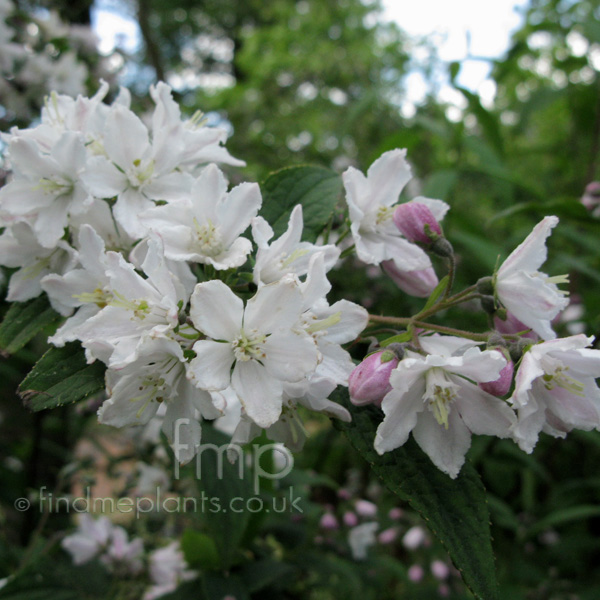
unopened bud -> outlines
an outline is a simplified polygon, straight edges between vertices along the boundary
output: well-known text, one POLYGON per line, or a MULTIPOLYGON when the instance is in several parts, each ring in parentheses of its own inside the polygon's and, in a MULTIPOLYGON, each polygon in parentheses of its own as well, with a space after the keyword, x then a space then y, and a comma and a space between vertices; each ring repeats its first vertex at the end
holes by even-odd
POLYGON ((445 258, 449 258, 453 257, 454 253, 453 248, 451 244, 446 238, 440 237, 431 244, 431 250, 437 255, 445 258))
POLYGON ((403 234, 405 238, 412 242, 420 242, 426 244, 430 244, 443 235, 439 224, 428 206, 419 202, 412 201, 399 205, 396 209, 393 216, 393 220, 399 231, 403 234))
POLYGON ((493 296, 482 296, 480 299, 481 305, 483 310, 489 314, 493 314, 496 312, 497 308, 496 302, 493 296))
POLYGON ((391 372, 397 365, 399 361, 393 351, 386 350, 368 356, 351 372, 349 379, 349 386, 350 400, 354 405, 359 406, 372 403, 380 406, 385 395, 392 389, 389 381, 391 372))
POLYGON ((509 391, 512 385, 514 370, 514 365, 509 352, 504 346, 499 346, 494 348, 489 348, 490 350, 494 350, 501 353, 506 358, 507 362, 504 368, 500 371, 498 379, 489 382, 479 383, 479 387, 484 391, 494 396, 499 397, 505 396, 509 391))
POLYGON ((583 195, 581 199, 581 202, 587 210, 591 212, 594 217, 600 216, 600 182, 591 182, 586 187, 583 195))
POLYGON ((480 294, 487 295, 493 295, 494 291, 493 283, 493 279, 490 275, 479 279, 476 284, 477 290, 480 294))
POLYGON ((432 292, 438 284, 438 278, 433 268, 431 267, 422 270, 404 271, 398 269, 393 260, 382 261, 381 266, 385 272, 403 292, 415 297, 422 298, 429 297, 432 292))
POLYGON ((512 313, 505 311, 504 314, 496 314, 494 317, 494 324, 496 329, 502 334, 514 334, 521 333, 522 337, 536 341, 540 338, 534 331, 528 331, 530 328, 515 317, 512 313))

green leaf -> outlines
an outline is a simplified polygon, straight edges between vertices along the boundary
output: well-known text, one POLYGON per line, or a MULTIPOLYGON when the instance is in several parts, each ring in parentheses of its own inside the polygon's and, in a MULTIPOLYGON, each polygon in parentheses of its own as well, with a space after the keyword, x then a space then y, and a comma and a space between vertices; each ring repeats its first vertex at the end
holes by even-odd
POLYGON ((431 294, 426 303, 422 311, 426 311, 433 306, 445 290, 448 285, 449 281, 449 276, 447 275, 442 278, 431 294))
POLYGON ((558 510, 551 513, 531 526, 526 532, 525 537, 529 538, 547 529, 575 521, 588 519, 600 516, 600 506, 596 505, 579 505, 558 510))
POLYGON ((190 566, 202 569, 214 569, 218 568, 220 562, 217 548, 215 543, 212 538, 203 533, 189 529, 184 532, 181 542, 181 546, 187 562, 190 566))
POLYGON ((41 358, 19 386, 19 393, 28 407, 34 411, 39 411, 86 399, 101 391, 105 388, 104 375, 106 368, 101 362, 97 361, 91 364, 87 364, 83 351, 79 343, 73 342, 61 348, 51 347, 41 358))
POLYGON ((11 304, 0 326, 0 349, 10 354, 15 353, 31 340, 35 335, 61 318, 59 314, 52 309, 46 296, 43 295, 26 302, 15 302, 11 304))
POLYGON ((320 167, 310 166, 298 166, 284 169, 271 174, 262 185, 263 203, 259 214, 266 219, 274 230, 275 237, 279 236, 286 231, 290 215, 293 209, 297 204, 301 204, 303 208, 304 229, 302 239, 306 241, 314 242, 324 229, 332 215, 341 193, 342 183, 340 176, 331 170, 320 167))
POLYGON ((239 572, 239 575, 244 584, 245 588, 251 593, 255 593, 275 583, 287 580, 292 576, 295 570, 292 566, 285 563, 270 559, 263 559, 244 565, 239 572))
POLYGON ((352 423, 335 422, 336 427, 345 432, 352 444, 370 464, 373 470, 388 488, 423 516, 432 532, 444 546, 475 597, 482 600, 493 600, 499 598, 491 541, 488 510, 485 489, 474 467, 467 461, 456 479, 452 479, 437 468, 411 437, 402 447, 379 456, 373 448, 375 431, 382 419, 381 412, 374 407, 355 407, 349 402, 347 389, 336 390, 332 399, 344 405, 352 414, 352 423))

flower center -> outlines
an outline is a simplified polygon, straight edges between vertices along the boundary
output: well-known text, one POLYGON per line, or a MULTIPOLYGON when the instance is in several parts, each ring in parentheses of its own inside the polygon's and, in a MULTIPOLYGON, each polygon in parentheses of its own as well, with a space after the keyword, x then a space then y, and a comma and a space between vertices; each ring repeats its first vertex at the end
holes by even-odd
POLYGON ((427 402, 438 423, 448 429, 448 416, 451 402, 456 398, 459 386, 451 381, 445 371, 440 368, 431 368, 426 375, 426 385, 423 400, 427 402))
POLYGON ((253 359, 259 361, 267 357, 264 351, 263 345, 266 340, 266 335, 259 333, 257 329, 252 329, 247 332, 243 330, 239 336, 232 342, 232 346, 235 358, 240 361, 245 362, 253 359))
POLYGON ((584 396, 585 384, 567 374, 569 367, 565 365, 560 361, 545 355, 542 364, 545 372, 541 379, 546 390, 552 390, 558 387, 562 388, 571 393, 582 397, 584 396))
POLYGON ((376 217, 376 224, 381 225, 385 223, 391 219, 394 213, 395 207, 380 206, 377 210, 376 217))
POLYGON ((200 254, 211 257, 221 254, 223 250, 223 246, 222 235, 215 225, 209 220, 201 226, 194 217, 194 228, 196 236, 194 245, 198 252, 200 254))
POLYGON ((74 185, 72 181, 67 180, 57 175, 47 178, 41 178, 39 182, 39 187, 45 193, 56 197, 69 194, 73 191, 74 185))
POLYGON ((154 161, 152 160, 144 165, 140 159, 135 159, 133 162, 134 169, 128 169, 127 174, 129 180, 132 186, 136 188, 140 187, 150 179, 154 172, 154 161))

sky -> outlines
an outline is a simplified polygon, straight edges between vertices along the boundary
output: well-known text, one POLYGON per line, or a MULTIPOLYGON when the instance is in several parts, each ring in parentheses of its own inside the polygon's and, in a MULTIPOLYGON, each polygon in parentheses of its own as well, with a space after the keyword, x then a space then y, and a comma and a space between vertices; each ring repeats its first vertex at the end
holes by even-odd
MULTIPOLYGON (((434 41, 439 58, 446 62, 461 61, 461 68, 457 80, 459 84, 472 91, 480 94, 483 105, 492 104, 495 91, 494 83, 488 77, 492 64, 484 58, 500 58, 508 50, 511 34, 523 23, 522 11, 528 4, 527 0, 417 0, 383 0, 384 10, 384 19, 395 22, 411 36, 430 36, 434 41)), ((408 76, 408 98, 402 109, 407 117, 414 111, 414 105, 424 98, 427 88, 424 79, 417 71, 408 76)), ((446 70, 439 74, 438 98, 461 107, 465 99, 447 84, 446 70)))
MULTIPOLYGON (((434 42, 439 58, 446 62, 461 61, 458 83, 474 92, 479 93, 484 105, 490 105, 493 101, 495 90, 493 83, 488 77, 492 65, 484 58, 499 58, 508 49, 511 33, 517 29, 523 20, 519 10, 527 6, 527 0, 382 0, 384 7, 383 19, 395 22, 412 37, 429 36, 434 42)), ((101 39, 101 51, 107 54, 117 45, 128 51, 134 50, 140 38, 136 21, 111 11, 103 10, 103 0, 97 0, 92 17, 94 27, 101 39)), ((410 116, 428 91, 424 77, 416 70, 407 77, 408 96, 401 107, 405 116, 410 116)), ((459 108, 465 103, 463 96, 447 84, 446 69, 437 74, 437 97, 459 108)), ((422 49, 415 49, 415 59, 419 61, 427 58, 422 49)))

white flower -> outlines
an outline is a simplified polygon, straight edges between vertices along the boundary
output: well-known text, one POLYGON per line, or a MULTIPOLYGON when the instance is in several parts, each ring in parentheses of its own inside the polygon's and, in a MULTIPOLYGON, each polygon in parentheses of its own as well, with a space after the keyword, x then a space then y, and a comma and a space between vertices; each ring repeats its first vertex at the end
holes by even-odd
POLYGON ((509 429, 515 420, 514 413, 505 402, 486 393, 471 382, 481 383, 496 380, 507 362, 502 354, 496 351, 483 351, 468 342, 466 351, 461 356, 449 353, 466 341, 448 336, 432 336, 424 339, 427 351, 436 353, 425 357, 408 351, 391 375, 390 380, 393 389, 383 398, 382 407, 385 417, 378 428, 375 441, 375 448, 379 454, 398 448, 406 442, 411 431, 416 441, 437 467, 453 478, 457 476, 464 461, 464 456, 470 446, 471 433, 509 437, 509 429))
POLYGON ((171 135, 151 143, 148 130, 139 118, 125 106, 116 103, 111 108, 105 124, 104 149, 106 156, 97 156, 89 159, 86 170, 82 175, 82 180, 92 194, 99 198, 117 198, 113 211, 115 218, 127 233, 135 237, 142 237, 145 233, 145 229, 139 221, 139 213, 154 206, 153 200, 179 200, 188 196, 191 183, 190 175, 176 171, 183 149, 182 140, 171 135))
POLYGON ((600 374, 600 351, 589 348, 594 338, 581 334, 548 341, 534 345, 524 354, 515 379, 515 388, 511 401, 517 410, 518 421, 514 428, 515 439, 524 451, 531 453, 541 431, 556 437, 565 437, 566 433, 574 429, 591 430, 600 428, 600 391, 595 380, 600 374))
POLYGON ((378 522, 368 522, 356 526, 351 529, 348 535, 348 542, 350 546, 353 558, 356 560, 366 560, 368 548, 376 543, 376 538, 375 533, 379 527, 378 522))
POLYGON ((119 254, 110 251, 106 255, 108 283, 108 291, 103 291, 104 308, 78 327, 77 334, 85 349, 89 360, 97 358, 114 368, 119 368, 137 359, 138 353, 144 344, 157 337, 174 337, 174 330, 179 323, 178 316, 181 307, 187 304, 187 295, 183 287, 165 263, 159 238, 149 242, 148 252, 142 266, 147 278, 145 279, 136 272, 133 265, 129 263, 119 254))
POLYGON ((79 517, 78 528, 76 532, 64 538, 61 544, 63 548, 71 554, 74 564, 79 565, 83 564, 91 560, 107 545, 112 532, 113 525, 107 517, 102 517, 96 520, 88 514, 82 513, 79 517))
POLYGON ((147 424, 156 414, 161 405, 165 405, 166 409, 162 423, 162 429, 173 446, 177 458, 181 463, 188 462, 196 454, 201 438, 200 416, 213 419, 221 415, 214 407, 210 394, 191 385, 186 378, 185 365, 182 349, 176 341, 158 337, 147 342, 139 352, 138 358, 121 369, 108 369, 106 375, 106 385, 108 397, 99 410, 98 416, 101 423, 118 427, 147 424))
POLYGON ((261 217, 257 217, 252 220, 252 235, 258 247, 254 272, 254 282, 258 285, 271 283, 280 280, 285 274, 292 273, 300 277, 307 273, 311 257, 317 253, 322 253, 327 270, 331 269, 339 257, 340 251, 335 245, 318 246, 301 240, 303 227, 302 206, 298 204, 291 213, 287 231, 276 240, 269 244, 274 233, 270 225, 261 217))
POLYGON ((159 82, 156 86, 151 86, 150 93, 156 105, 152 120, 152 131, 155 140, 169 136, 181 138, 183 147, 179 162, 179 167, 192 172, 197 166, 209 163, 217 163, 235 166, 245 166, 245 162, 231 156, 221 144, 227 140, 227 132, 223 129, 215 127, 207 127, 201 113, 197 113, 187 121, 181 121, 181 115, 179 107, 172 97, 171 88, 163 82, 159 82))
POLYGON ((289 276, 276 283, 261 287, 244 308, 243 302, 221 281, 215 280, 198 284, 191 298, 190 316, 195 327, 209 338, 196 342, 192 348, 197 355, 189 364, 188 377, 198 387, 211 391, 225 390, 231 385, 238 396, 248 416, 259 426, 268 427, 277 421, 281 413, 284 382, 297 382, 315 369, 318 361, 318 351, 312 338, 297 327, 303 303, 302 294, 295 279, 289 276))
POLYGON ((74 132, 65 132, 58 139, 48 153, 43 152, 34 140, 23 137, 17 137, 10 142, 9 151, 15 174, 14 179, 0 190, 0 210, 8 215, 5 220, 22 220, 30 223, 40 244, 48 248, 54 248, 63 236, 70 214, 79 214, 87 210, 93 199, 81 184, 79 177, 85 166, 86 160, 86 152, 81 135, 74 132))
POLYGON ((154 551, 150 554, 149 561, 149 569, 150 577, 154 585, 148 589, 144 595, 143 600, 153 600, 159 597, 175 590, 181 582, 193 579, 197 576, 197 573, 189 569, 184 557, 183 553, 180 548, 179 542, 175 541, 165 547, 154 551))
POLYGON ((262 201, 258 184, 244 183, 227 192, 227 181, 216 165, 209 164, 192 186, 190 197, 179 202, 151 208, 140 216, 142 223, 151 230, 159 231, 165 245, 165 256, 171 260, 198 262, 211 265, 216 269, 228 269, 243 265, 252 249, 251 241, 240 236, 248 227, 252 218, 256 216, 262 201))
POLYGON ((510 313, 545 340, 554 339, 556 334, 551 327, 551 322, 568 304, 567 293, 558 289, 556 283, 565 283, 569 280, 565 275, 550 277, 538 270, 547 258, 546 239, 558 222, 558 217, 548 216, 538 223, 529 235, 509 256, 500 267, 495 277, 495 290, 499 300, 510 313))
MULTIPOLYGON (((336 382, 325 377, 313 376, 307 381, 303 381, 293 384, 288 383, 284 384, 284 390, 281 415, 277 421, 265 429, 267 437, 271 440, 282 443, 293 452, 300 451, 303 447, 308 434, 298 413, 298 406, 302 406, 314 412, 318 412, 330 417, 334 417, 349 423, 352 415, 342 406, 329 400, 328 397, 337 386, 336 382)), ((225 417, 226 421, 216 424, 222 431, 227 427, 232 437, 231 444, 244 445, 260 435, 263 429, 245 416, 239 403, 231 402, 228 395, 227 415, 233 414, 237 419, 235 428, 232 433, 234 416, 225 417)))
MULTIPOLYGON (((392 219, 395 207, 400 193, 411 177, 410 168, 405 158, 406 150, 396 150, 385 153, 370 166, 366 176, 352 166, 342 174, 351 223, 351 230, 359 259, 368 264, 379 264, 383 261, 392 260, 399 271, 411 271, 429 269, 431 263, 426 253, 416 245, 403 238, 392 219)), ((433 214, 437 221, 441 220, 449 208, 447 204, 441 201, 419 197, 412 201, 426 204, 433 214)))
POLYGON ((25 223, 17 223, 6 229, 0 237, 0 265, 19 269, 10 276, 7 298, 8 302, 17 301, 22 302, 39 296, 42 292, 41 282, 44 277, 52 273, 66 273, 76 264, 77 252, 62 240, 58 241, 55 248, 47 248, 40 245, 36 236, 29 225, 25 223))
POLYGON ((64 538, 61 546, 71 555, 75 565, 80 565, 98 557, 103 564, 112 571, 124 574, 136 575, 142 570, 143 542, 140 538, 136 538, 129 542, 127 533, 123 528, 113 525, 107 517, 94 518, 88 514, 84 513, 79 515, 78 528, 76 532, 64 538))

